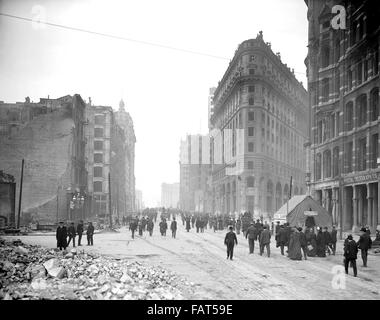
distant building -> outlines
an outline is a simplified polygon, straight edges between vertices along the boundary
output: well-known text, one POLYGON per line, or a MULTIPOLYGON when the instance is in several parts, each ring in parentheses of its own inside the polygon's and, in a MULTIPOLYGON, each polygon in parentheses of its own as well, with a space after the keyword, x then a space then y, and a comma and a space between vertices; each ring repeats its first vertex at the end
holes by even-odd
POLYGON ((179 194, 180 184, 178 183, 174 183, 170 184, 166 183, 162 183, 161 188, 161 206, 167 208, 178 208, 179 206, 179 194))
POLYGON ((362 226, 369 225, 373 233, 380 221, 380 194, 379 181, 380 177, 379 158, 379 90, 380 86, 379 69, 380 27, 380 7, 378 1, 334 1, 306 0, 308 11, 309 32, 308 55, 305 62, 308 68, 308 84, 310 107, 310 166, 308 166, 309 185, 312 196, 324 206, 333 217, 333 223, 344 231, 356 231, 362 226), (331 23, 338 13, 331 13, 334 5, 343 5, 345 17, 339 23, 345 23, 345 29, 336 29, 331 23))
POLYGON ((144 209, 143 198, 142 191, 136 189, 135 194, 135 209, 136 211, 140 211, 144 209))

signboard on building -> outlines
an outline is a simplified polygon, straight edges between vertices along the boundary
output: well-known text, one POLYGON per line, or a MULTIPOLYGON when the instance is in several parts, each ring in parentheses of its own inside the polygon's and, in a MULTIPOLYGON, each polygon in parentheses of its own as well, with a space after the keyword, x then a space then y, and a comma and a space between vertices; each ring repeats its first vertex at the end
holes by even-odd
POLYGON ((318 214, 318 212, 314 211, 305 211, 304 214, 306 216, 317 216, 318 214))
POLYGON ((348 177, 344 178, 344 184, 355 184, 373 182, 377 182, 380 177, 380 173, 378 172, 373 173, 367 174, 354 176, 352 177, 348 177))

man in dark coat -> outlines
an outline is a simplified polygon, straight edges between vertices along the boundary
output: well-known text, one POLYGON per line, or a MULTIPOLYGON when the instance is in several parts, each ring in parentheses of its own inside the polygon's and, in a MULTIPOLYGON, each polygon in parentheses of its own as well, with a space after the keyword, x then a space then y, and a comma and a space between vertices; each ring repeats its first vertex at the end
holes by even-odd
POLYGON ((87 238, 88 246, 91 245, 93 245, 94 226, 93 226, 92 222, 89 222, 89 227, 88 225, 87 230, 86 235, 87 233, 87 238))
POLYGON ((152 222, 152 218, 148 218, 147 223, 147 231, 148 231, 150 236, 152 236, 154 225, 153 220, 152 222))
POLYGON ((81 242, 83 231, 83 220, 80 220, 80 221, 77 226, 78 242, 78 246, 81 246, 81 242))
POLYGON ((166 231, 168 227, 165 217, 160 223, 159 225, 161 236, 166 236, 166 231))
POLYGON ((324 231, 323 233, 325 244, 325 252, 328 252, 329 255, 331 255, 330 247, 331 245, 331 236, 329 232, 328 233, 328 228, 326 227, 324 227, 324 231))
POLYGON ((286 237, 287 241, 286 239, 287 252, 288 254, 289 248, 289 244, 291 232, 291 228, 288 222, 286 223, 285 224, 286 235, 287 239, 286 237))
POLYGON ((266 247, 267 252, 267 256, 270 257, 270 244, 271 234, 266 225, 264 225, 263 229, 260 234, 260 255, 262 255, 264 251, 264 247, 266 247))
POLYGON ((326 247, 325 238, 324 236, 321 228, 320 227, 316 238, 317 252, 317 256, 320 257, 326 257, 326 247))
POLYGON ((134 239, 134 235, 136 230, 137 230, 138 226, 138 218, 136 215, 136 218, 131 221, 129 225, 129 229, 131 230, 132 234, 132 239, 134 239))
POLYGON ((302 251, 303 251, 304 259, 305 260, 307 260, 307 243, 306 236, 301 227, 298 228, 299 234, 299 239, 302 251))
POLYGON ((331 243, 331 247, 333 255, 335 255, 336 251, 337 235, 337 231, 335 225, 334 227, 333 225, 332 230, 330 234, 331 243))
POLYGON ((186 217, 186 229, 188 233, 191 227, 191 222, 190 217, 186 217))
POLYGON ((63 222, 60 222, 58 228, 57 226, 56 234, 57 246, 60 250, 64 249, 65 250, 67 246, 67 230, 63 222))
POLYGON ((353 268, 355 278, 357 276, 357 272, 356 261, 357 257, 358 247, 357 243, 353 240, 352 235, 348 235, 347 239, 345 240, 344 247, 344 257, 345 257, 344 261, 345 269, 345 273, 348 274, 348 269, 350 261, 353 268))
POLYGON ((199 216, 196 218, 195 227, 196 225, 196 231, 198 234, 201 227, 201 222, 202 224, 201 219, 199 216))
POLYGON ((248 237, 249 249, 249 253, 252 254, 254 253, 255 241, 257 238, 256 228, 255 227, 253 222, 252 222, 246 232, 246 240, 248 237))
POLYGON ((275 240, 277 244, 278 247, 278 239, 280 228, 280 223, 278 220, 277 223, 275 227, 275 240))
POLYGON ((69 227, 67 231, 69 239, 67 245, 68 247, 72 239, 73 241, 73 247, 75 247, 75 240, 76 232, 75 227, 73 222, 72 222, 69 227))
POLYGON ((227 259, 233 260, 233 251, 235 243, 237 245, 238 243, 236 235, 233 231, 233 227, 231 225, 229 228, 229 232, 226 234, 224 242, 227 247, 227 259))
POLYGON ((175 217, 173 217, 173 219, 171 223, 171 228, 170 226, 172 233, 172 237, 175 238, 176 236, 177 226, 177 222, 175 217))
POLYGON ((278 243, 281 249, 281 254, 284 255, 284 248, 287 243, 287 232, 284 225, 282 225, 281 224, 280 229, 278 236, 278 243))
POLYGON ((302 260, 301 244, 300 239, 300 233, 298 229, 296 228, 294 228, 292 233, 291 234, 290 238, 289 243, 288 257, 293 260, 302 260))
POLYGON ((358 242, 358 246, 361 250, 361 255, 363 263, 363 267, 367 267, 367 261, 368 253, 368 249, 370 249, 372 244, 372 241, 365 228, 360 229, 361 233, 360 238, 358 242))
POLYGON ((193 228, 194 228, 195 219, 196 221, 194 214, 191 218, 192 229, 193 228))

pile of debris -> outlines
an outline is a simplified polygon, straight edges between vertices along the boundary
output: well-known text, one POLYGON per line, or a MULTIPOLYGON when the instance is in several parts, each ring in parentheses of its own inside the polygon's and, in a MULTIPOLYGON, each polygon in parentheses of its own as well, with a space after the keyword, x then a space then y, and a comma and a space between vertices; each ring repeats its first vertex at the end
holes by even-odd
POLYGON ((135 261, 130 261, 87 253, 73 249, 69 251, 60 251, 56 249, 46 249, 39 246, 25 245, 19 240, 8 242, 0 239, 0 300, 21 299, 21 300, 40 299, 101 300, 139 300, 143 299, 154 300, 174 300, 187 299, 193 295, 193 284, 160 267, 154 267, 135 261))

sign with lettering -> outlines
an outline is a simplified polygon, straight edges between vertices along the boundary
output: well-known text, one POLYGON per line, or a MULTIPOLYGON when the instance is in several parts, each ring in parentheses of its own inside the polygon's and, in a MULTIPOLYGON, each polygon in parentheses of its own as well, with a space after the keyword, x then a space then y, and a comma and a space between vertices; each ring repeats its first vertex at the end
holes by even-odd
POLYGON ((378 181, 379 177, 380 177, 380 173, 376 172, 378 173, 373 173, 351 177, 344 178, 344 184, 348 184, 363 183, 378 181))

